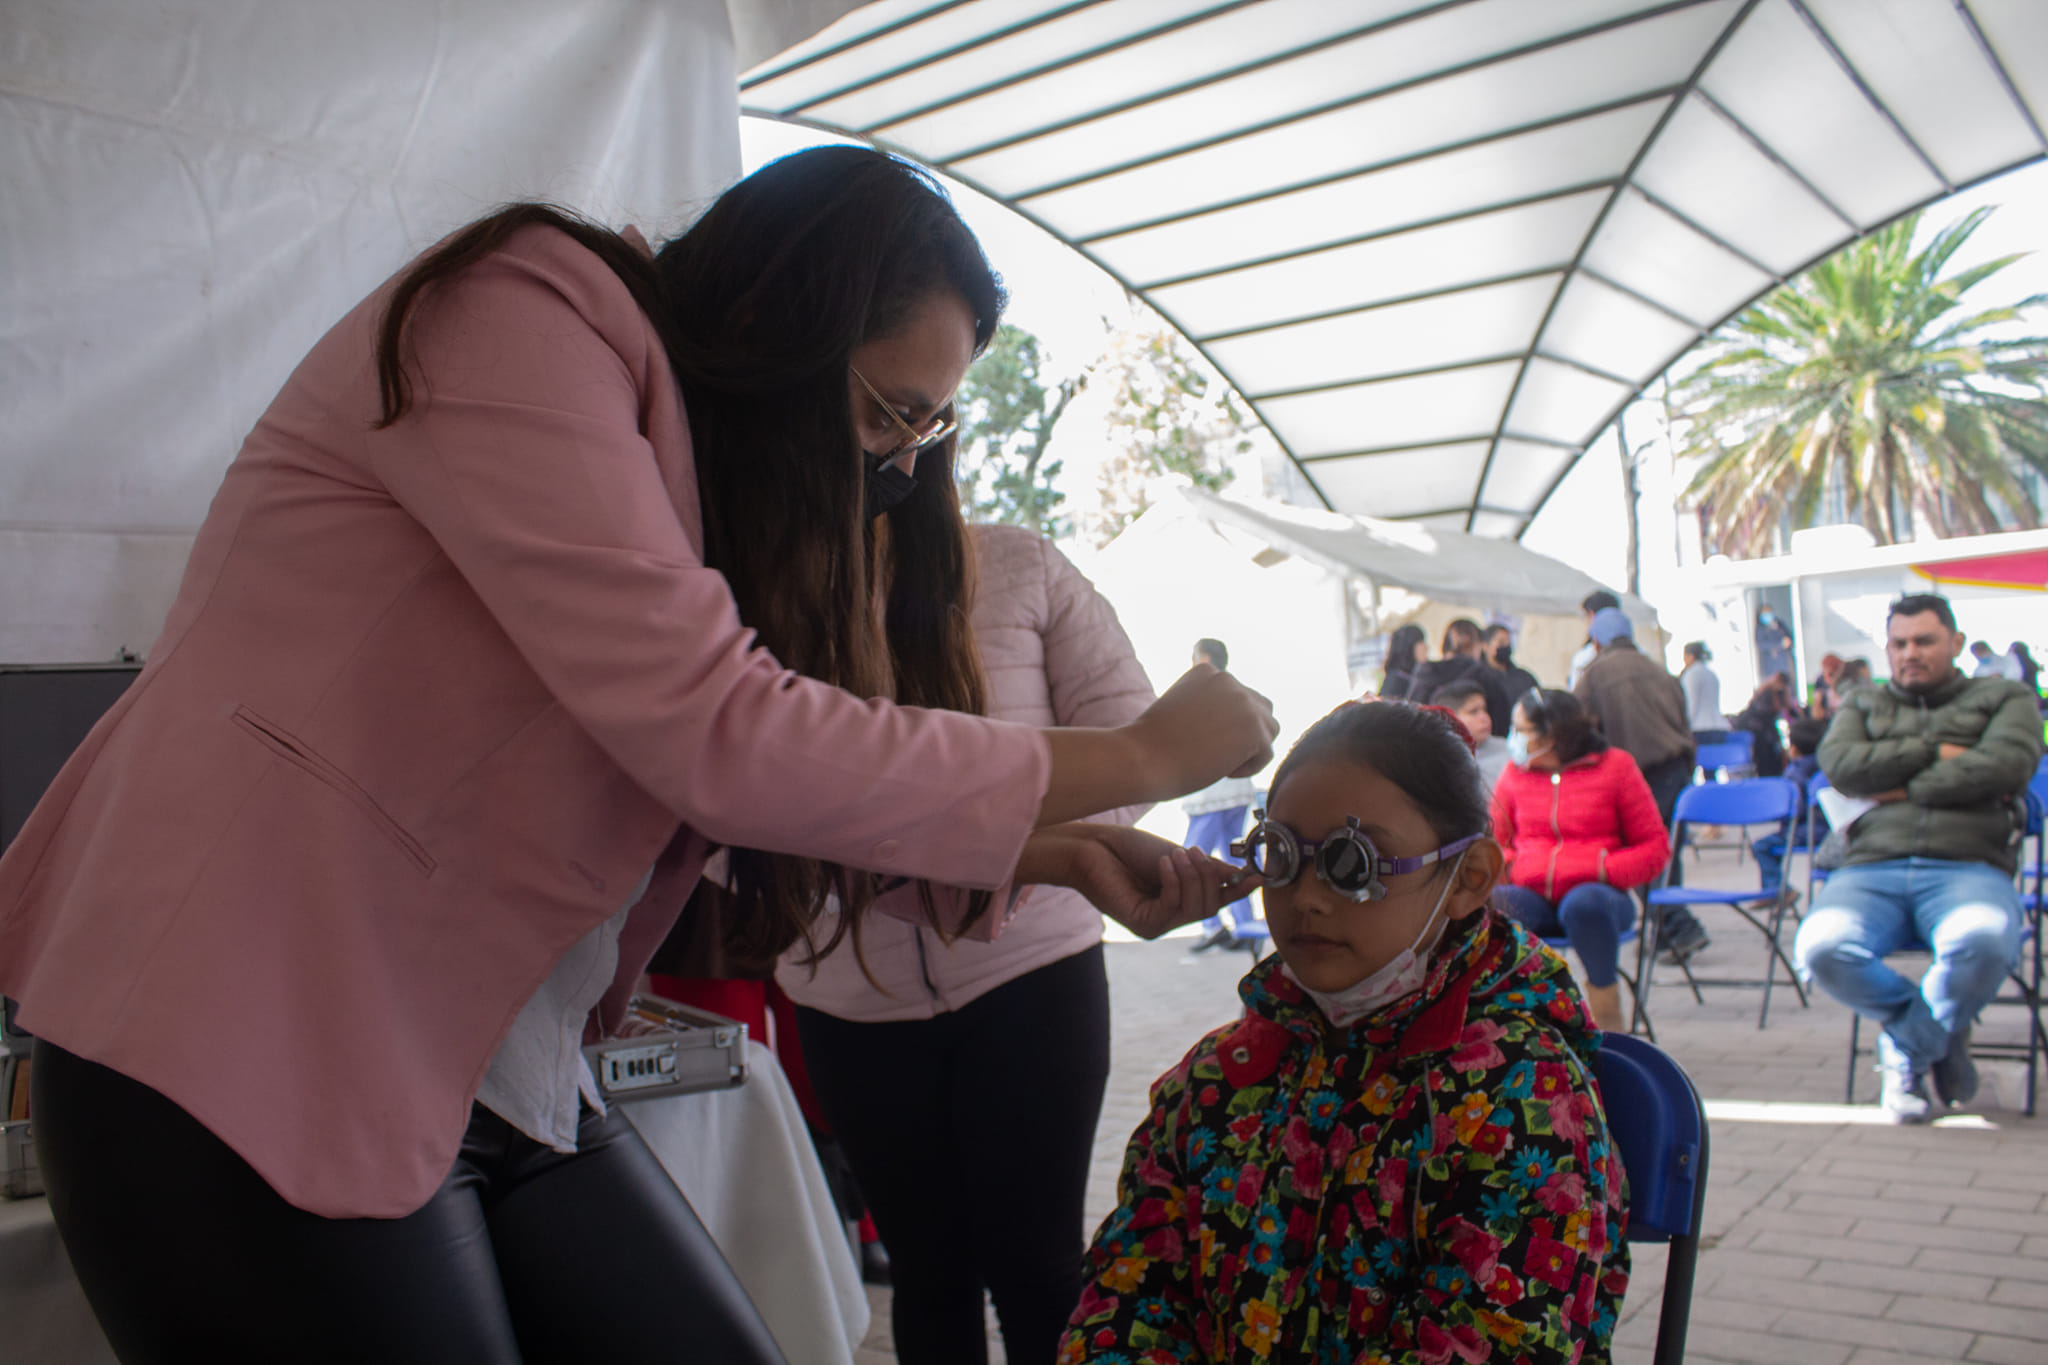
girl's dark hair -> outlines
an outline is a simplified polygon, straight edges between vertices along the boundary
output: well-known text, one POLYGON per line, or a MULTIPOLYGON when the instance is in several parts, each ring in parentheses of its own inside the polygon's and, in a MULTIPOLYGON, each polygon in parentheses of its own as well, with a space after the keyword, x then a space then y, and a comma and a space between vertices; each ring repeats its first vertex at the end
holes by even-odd
POLYGON ((1516 702, 1539 732, 1552 740, 1555 754, 1560 764, 1568 764, 1586 756, 1604 751, 1610 746, 1588 711, 1575 695, 1566 691, 1533 689, 1516 702))
POLYGON ((1416 647, 1426 642, 1426 634, 1420 625, 1406 624, 1394 631, 1390 639, 1387 658, 1388 671, 1412 672, 1415 666, 1414 653, 1416 647))
MULTIPOLYGON (((688 230, 649 259, 621 236, 549 205, 517 203, 466 227, 419 260, 395 285, 379 330, 378 362, 383 426, 401 420, 414 401, 404 328, 437 287, 536 223, 564 231, 602 259, 631 293, 659 337, 680 388, 692 438, 707 564, 727 579, 743 621, 784 666, 864 697, 887 697, 903 704, 984 714, 987 690, 969 624, 974 565, 954 479, 955 439, 919 452, 915 491, 887 515, 885 532, 862 514, 866 467, 848 394, 848 367, 855 347, 898 330, 918 305, 936 293, 957 296, 973 314, 977 355, 994 335, 1006 297, 978 244, 938 184, 920 168, 873 149, 833 145, 799 152, 771 163, 728 190, 688 230), (887 584, 886 610, 875 612, 877 579, 887 584)), ((829 891, 841 901, 840 935, 856 925, 874 897, 873 876, 813 860, 735 848, 736 951, 771 957, 803 937, 829 891)), ((969 920, 986 911, 986 895, 976 897, 969 920)))
POLYGON ((1489 829, 1489 794, 1462 730, 1445 710, 1393 701, 1349 702, 1318 721, 1302 734, 1278 767, 1270 785, 1270 795, 1277 794, 1289 776, 1305 762, 1337 759, 1372 768, 1402 790, 1421 812, 1441 843, 1489 829))

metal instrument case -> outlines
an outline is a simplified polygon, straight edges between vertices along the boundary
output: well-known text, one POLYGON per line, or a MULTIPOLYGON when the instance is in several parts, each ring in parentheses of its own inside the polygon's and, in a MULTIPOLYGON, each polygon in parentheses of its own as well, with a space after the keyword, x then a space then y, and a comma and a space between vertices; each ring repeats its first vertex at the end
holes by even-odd
POLYGON ((747 1028, 745 1024, 705 1010, 645 995, 633 998, 626 1017, 643 1031, 584 1047, 584 1052, 606 1101, 623 1102, 739 1086, 747 1077, 747 1028))

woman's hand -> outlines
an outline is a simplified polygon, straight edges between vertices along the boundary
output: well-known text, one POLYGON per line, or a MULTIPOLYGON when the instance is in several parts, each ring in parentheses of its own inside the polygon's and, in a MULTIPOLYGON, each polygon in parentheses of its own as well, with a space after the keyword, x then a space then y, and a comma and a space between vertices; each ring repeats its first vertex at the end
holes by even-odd
POLYGON ((1272 743, 1279 729, 1269 700, 1206 663, 1198 663, 1172 685, 1150 708, 1123 729, 1138 744, 1138 760, 1155 778, 1161 800, 1194 792, 1224 777, 1248 777, 1266 766, 1272 759, 1272 743))
POLYGON ((1056 728, 1043 731, 1052 755, 1052 775, 1037 818, 1044 827, 1129 805, 1169 800, 1199 790, 1225 776, 1251 776, 1269 763, 1278 729, 1269 700, 1204 662, 1195 666, 1137 719, 1117 729, 1056 728))
POLYGON ((1257 875, 1237 868, 1152 835, 1120 825, 1073 823, 1040 829, 1029 840, 1016 872, 1017 880, 1067 886, 1081 892, 1097 909, 1143 939, 1152 940, 1177 927, 1211 917, 1226 902, 1247 894, 1259 885, 1257 875))

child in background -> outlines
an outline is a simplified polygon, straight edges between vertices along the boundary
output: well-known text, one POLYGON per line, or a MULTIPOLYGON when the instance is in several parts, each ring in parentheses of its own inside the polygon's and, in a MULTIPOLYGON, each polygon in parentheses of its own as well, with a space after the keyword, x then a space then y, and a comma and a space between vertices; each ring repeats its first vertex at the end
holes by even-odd
MULTIPOLYGON (((1787 750, 1790 758, 1783 774, 1797 788, 1797 799, 1789 836, 1773 832, 1753 841, 1752 846, 1762 877, 1764 889, 1775 889, 1782 880, 1784 862, 1788 849, 1807 848, 1806 825, 1809 784, 1820 771, 1817 750, 1828 729, 1828 721, 1816 718, 1802 718, 1789 724, 1787 750)), ((1817 806, 1813 810, 1813 847, 1826 837, 1830 827, 1823 809, 1817 806)))
POLYGON ((1436 689, 1429 699, 1430 704, 1450 710, 1474 741, 1472 752, 1488 792, 1493 792, 1509 762, 1509 746, 1504 738, 1493 733, 1488 702, 1484 689, 1470 680, 1450 683, 1436 689))
POLYGON ((1130 1141, 1115 1209, 1090 1247, 1087 1284, 1061 1347, 1062 1362, 1462 1361, 1605 1362, 1628 1273, 1623 1177, 1590 1067, 1599 1037, 1562 961, 1488 906, 1503 856, 1487 833, 1487 798, 1465 733, 1447 711, 1392 703, 1348 703, 1305 732, 1273 778, 1270 806, 1246 840, 1277 950, 1240 983, 1244 1017, 1206 1037, 1152 1089, 1150 1114, 1130 1141))

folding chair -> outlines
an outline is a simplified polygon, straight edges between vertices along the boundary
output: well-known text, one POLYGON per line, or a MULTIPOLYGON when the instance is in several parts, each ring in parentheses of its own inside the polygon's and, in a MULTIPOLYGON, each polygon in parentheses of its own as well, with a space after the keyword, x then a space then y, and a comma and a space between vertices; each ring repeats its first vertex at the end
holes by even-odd
MULTIPOLYGON (((1761 979, 1701 978, 1694 975, 1687 959, 1678 963, 1697 1002, 1704 1004, 1700 986, 1762 987, 1759 1028, 1765 1027, 1778 965, 1782 965, 1803 1008, 1809 1003, 1779 936, 1790 898, 1786 879, 1781 875, 1777 888, 1763 887, 1760 870, 1757 889, 1720 890, 1691 886, 1671 887, 1668 868, 1664 885, 1650 892, 1649 903, 1660 915, 1664 906, 1722 905, 1738 914, 1762 935, 1767 945, 1766 972, 1761 979)), ((1753 778, 1733 782, 1692 786, 1680 793, 1673 824, 1674 866, 1685 848, 1690 825, 1740 826, 1775 825, 1781 834, 1789 829, 1796 807, 1796 786, 1785 778, 1753 778)))
MULTIPOLYGON (((2039 1064, 2044 1052, 2048 1052, 2048 1028, 2043 1019, 2043 980, 2044 878, 2048 878, 2044 812, 2048 812, 2048 761, 2044 761, 2025 794, 2026 812, 2024 838, 2033 840, 2034 854, 2032 869, 2021 866, 2021 906, 2023 919, 2019 961, 2009 976, 2010 990, 1995 997, 1986 1005, 2021 1005, 2027 1012, 2027 1034, 2025 1042, 1972 1040, 1970 1056, 1975 1059, 2024 1061, 2027 1069, 2024 1114, 2032 1118, 2036 1111, 2039 1064), (2025 889, 2030 878, 2033 890, 2025 889)), ((1876 1049, 1860 1048, 1861 1015, 1852 1012, 1847 1074, 1845 1080, 1845 1103, 1854 1104, 1858 1056, 1875 1055, 1876 1049)), ((1925 954, 1931 951, 1925 944, 1912 944, 1905 951, 1925 954)))
POLYGON ((1747 743, 1734 740, 1699 745, 1696 756, 1697 777, 1711 781, 1714 773, 1726 773, 1732 770, 1753 769, 1753 739, 1747 732, 1737 731, 1730 734, 1741 734, 1747 743))
MULTIPOLYGON (((1754 735, 1746 730, 1730 730, 1728 740, 1699 746, 1696 756, 1695 783, 1701 784, 1754 777, 1754 735)), ((1708 843, 1694 842, 1696 857, 1707 848, 1736 848, 1738 864, 1750 850, 1751 842, 1748 830, 1739 830, 1734 844, 1723 841, 1708 843)))
POLYGON ((1684 1358, 1691 1299, 1699 1251, 1709 1155, 1709 1130, 1698 1092, 1683 1069, 1658 1047, 1631 1036, 1604 1035, 1594 1065, 1609 1129, 1623 1162, 1629 1185, 1627 1241, 1664 1242, 1670 1245, 1652 1365, 1680 1365, 1684 1358))
MULTIPOLYGON (((1617 975, 1629 988, 1631 1000, 1630 1034, 1641 1032, 1654 1044, 1657 1038, 1647 1010, 1646 996, 1651 983, 1649 971, 1655 960, 1655 927, 1641 892, 1633 890, 1628 893, 1637 905, 1638 926, 1623 930, 1618 937, 1618 946, 1625 946, 1632 941, 1637 944, 1635 967, 1633 974, 1617 965, 1617 975)), ((1562 955, 1572 947, 1569 938, 1564 936, 1551 937, 1539 936, 1543 943, 1562 955)))

